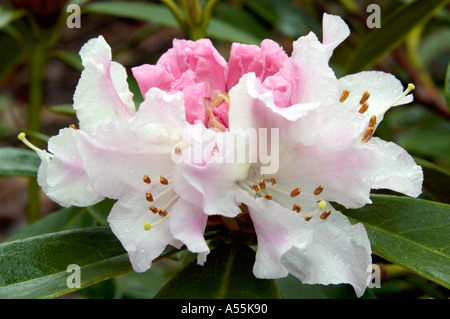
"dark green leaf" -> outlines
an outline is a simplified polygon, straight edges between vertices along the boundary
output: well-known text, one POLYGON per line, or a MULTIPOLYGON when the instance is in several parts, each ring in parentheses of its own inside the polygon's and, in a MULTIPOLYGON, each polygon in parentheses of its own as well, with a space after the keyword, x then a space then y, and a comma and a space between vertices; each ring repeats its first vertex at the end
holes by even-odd
POLYGON ((81 71, 83 70, 82 62, 81 61, 81 57, 77 54, 70 52, 59 50, 52 52, 52 56, 66 63, 72 67, 76 70, 81 71))
POLYGON ((0 7, 0 29, 1 29, 13 22, 13 21, 18 19, 25 15, 25 10, 17 9, 11 7, 1 6, 0 7))
POLYGON ((36 177, 38 169, 40 164, 40 160, 38 156, 35 152, 29 150, 11 147, 4 147, 0 149, 0 176, 19 176, 36 177))
POLYGON ((83 288, 127 272, 132 269, 126 252, 108 227, 94 227, 47 234, 0 244, 0 298, 52 298, 79 289, 70 285, 77 282, 71 280, 76 271, 68 271, 69 265, 79 265, 80 287, 83 288))
MULTIPOLYGON (((111 2, 107 1, 105 2, 97 2, 87 5, 84 9, 86 13, 111 15, 116 17, 133 19, 148 22, 159 25, 171 27, 179 28, 178 22, 174 17, 169 9, 164 5, 151 3, 147 3, 127 1, 117 1, 111 2)), ((207 36, 218 39, 231 42, 235 41, 243 43, 260 43, 262 39, 231 24, 224 20, 220 20, 216 18, 212 17, 206 32, 207 36)))
POLYGON ((387 260, 410 269, 424 277, 450 288, 450 239, 448 235, 450 230, 450 205, 414 198, 385 195, 372 195, 373 204, 354 210, 340 209, 352 222, 363 223, 368 233, 373 252, 387 260))
POLYGON ((55 113, 67 115, 71 116, 76 115, 76 111, 73 108, 72 104, 59 104, 61 105, 57 105, 49 107, 48 110, 53 112, 55 113))
POLYGON ((6 239, 5 241, 12 241, 55 232, 94 226, 94 221, 90 215, 87 208, 81 207, 69 207, 54 212, 50 214, 30 225, 24 228, 15 234, 6 239))
POLYGON ((204 266, 198 266, 196 260, 187 266, 180 272, 161 289, 155 297, 157 299, 167 298, 222 299, 232 298, 234 299, 247 298, 251 299, 256 298, 282 298, 274 280, 262 279, 257 279, 253 274, 252 268, 255 261, 255 251, 246 245, 240 244, 232 244, 213 249, 208 258, 204 266))
MULTIPOLYGON (((449 2, 448 0, 433 0, 423 1, 418 0, 409 2, 392 13, 388 15, 386 19, 381 19, 381 27, 371 31, 359 45, 352 56, 348 59, 348 63, 346 67, 346 74, 355 73, 372 67, 376 61, 399 45, 405 38, 411 30, 415 27, 424 23, 435 14, 437 10, 449 2)), ((389 13, 381 12, 381 17, 389 13)))

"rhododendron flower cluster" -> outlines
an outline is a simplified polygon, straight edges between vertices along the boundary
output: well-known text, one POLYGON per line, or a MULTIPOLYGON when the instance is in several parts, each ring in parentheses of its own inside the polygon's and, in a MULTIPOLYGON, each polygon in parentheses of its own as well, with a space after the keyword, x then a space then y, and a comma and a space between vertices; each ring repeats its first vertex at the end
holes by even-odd
POLYGON ((260 46, 233 43, 228 63, 207 38, 196 41, 174 40, 173 47, 164 54, 155 65, 143 65, 131 69, 145 101, 136 109, 127 84, 125 67, 111 60, 111 49, 101 36, 91 40, 80 51, 84 69, 74 96, 74 105, 79 121, 78 127, 65 128, 49 141, 48 151, 36 150, 42 160, 38 177, 40 185, 50 198, 64 206, 89 206, 106 197, 117 200, 108 217, 111 228, 128 252, 134 269, 139 272, 146 271, 167 246, 186 247, 198 256, 198 264, 205 264, 210 249, 203 233, 211 220, 232 231, 255 233, 257 241, 254 275, 259 278, 279 278, 292 274, 305 283, 333 284, 350 283, 359 297, 364 293, 371 271, 371 246, 363 224, 353 224, 330 204, 337 203, 348 208, 358 208, 370 203, 370 189, 386 188, 414 197, 420 195, 423 177, 421 169, 401 147, 374 136, 376 129, 389 107, 412 102, 412 84, 405 88, 393 75, 370 70, 338 79, 328 63, 333 51, 349 34, 349 29, 340 17, 325 14, 323 18, 323 40, 319 40, 313 32, 293 42, 293 51, 290 56, 273 40, 264 40, 260 46))

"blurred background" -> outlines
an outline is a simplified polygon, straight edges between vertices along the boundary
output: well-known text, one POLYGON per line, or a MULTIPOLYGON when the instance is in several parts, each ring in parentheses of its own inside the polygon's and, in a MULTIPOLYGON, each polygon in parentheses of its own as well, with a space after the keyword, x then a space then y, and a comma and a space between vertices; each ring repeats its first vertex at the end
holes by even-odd
MULTIPOLYGON (((450 204, 450 118, 446 90, 449 85, 448 70, 450 55, 450 17, 448 1, 416 1, 415 9, 405 10, 413 1, 402 0, 370 1, 343 0, 337 1, 285 0, 153 1, 132 1, 0 0, 0 242, 35 221, 61 208, 29 183, 35 175, 39 159, 16 153, 12 163, 10 153, 25 148, 17 139, 18 132, 26 131, 35 144, 45 148, 45 141, 64 127, 78 123, 70 104, 82 69, 78 53, 83 44, 92 38, 103 35, 113 50, 113 58, 128 69, 130 89, 135 93, 135 101, 138 105, 143 98, 131 76, 130 68, 146 63, 154 64, 163 53, 171 47, 173 38, 188 38, 209 37, 227 60, 232 42, 259 44, 262 39, 270 38, 276 41, 290 54, 293 40, 312 31, 321 39, 321 20, 324 12, 340 15, 350 27, 351 35, 334 53, 331 64, 338 78, 346 74, 372 69, 380 70, 395 74, 405 85, 411 81, 416 85, 414 103, 392 109, 386 115, 376 134, 384 139, 399 144, 430 170, 425 170, 426 192, 421 196, 450 204), (181 16, 174 15, 172 4, 179 5, 181 16), (210 19, 203 19, 199 12, 210 13, 210 19)), ((181 258, 142 274, 131 273, 85 290, 76 296, 95 297, 120 297, 149 298, 187 261, 181 258)), ((375 257, 383 267, 383 283, 381 288, 370 289, 366 297, 393 298, 447 298, 448 291, 406 270, 375 257)), ((350 297, 354 294, 349 287, 324 287, 301 285, 289 278, 279 281, 286 297, 297 298, 350 297)))

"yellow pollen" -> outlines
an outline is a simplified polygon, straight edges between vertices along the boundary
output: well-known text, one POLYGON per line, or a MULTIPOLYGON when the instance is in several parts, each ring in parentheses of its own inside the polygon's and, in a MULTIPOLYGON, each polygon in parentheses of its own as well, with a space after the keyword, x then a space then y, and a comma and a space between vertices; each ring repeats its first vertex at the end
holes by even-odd
POLYGON ((150 184, 151 182, 151 180, 149 176, 148 175, 144 175, 143 180, 145 183, 150 184))
POLYGON ((149 230, 152 228, 152 225, 148 222, 144 224, 144 230, 148 231, 149 230))
POLYGON ((363 114, 364 113, 368 110, 369 106, 370 105, 366 102, 365 101, 359 110, 359 113, 363 114))
POLYGON ((266 186, 264 179, 261 178, 259 184, 261 190, 263 190, 267 187, 266 186))
POLYGON ((324 211, 320 216, 320 219, 326 219, 331 213, 331 211, 329 210, 324 211))
POLYGON ((150 202, 153 202, 153 197, 151 193, 150 192, 146 192, 146 200, 150 202))
POLYGON ((160 176, 160 183, 164 185, 168 185, 168 180, 162 176, 160 176))
POLYGON ((156 207, 152 206, 149 207, 150 211, 151 211, 155 214, 158 213, 158 209, 156 207))
POLYGON ((316 196, 322 193, 322 192, 324 188, 324 186, 322 185, 318 186, 314 191, 314 195, 316 195, 316 196))
POLYGON ((348 97, 350 93, 349 90, 344 90, 341 95, 339 101, 339 102, 343 103, 348 97))
POLYGON ((295 197, 299 195, 301 192, 300 188, 298 188, 294 189, 291 193, 291 197, 295 197))
POLYGON ((266 194, 264 197, 269 200, 272 200, 272 196, 269 192, 269 194, 266 194))
POLYGON ((294 204, 292 210, 297 212, 298 214, 301 210, 301 206, 297 204, 294 204))
POLYGON ((367 91, 365 91, 362 96, 360 101, 359 104, 363 105, 369 98, 370 97, 370 93, 367 91))
POLYGON ((366 143, 370 140, 374 133, 374 129, 373 127, 369 127, 365 132, 361 140, 361 142, 366 143))

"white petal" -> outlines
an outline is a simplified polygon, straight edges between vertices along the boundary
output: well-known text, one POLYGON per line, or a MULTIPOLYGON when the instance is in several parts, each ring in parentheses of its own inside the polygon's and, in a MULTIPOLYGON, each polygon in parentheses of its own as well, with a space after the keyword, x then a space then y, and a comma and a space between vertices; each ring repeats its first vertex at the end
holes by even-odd
POLYGON ((257 278, 280 278, 288 275, 288 270, 281 264, 281 256, 294 247, 304 250, 312 239, 312 232, 310 224, 296 213, 279 205, 273 201, 262 198, 255 199, 251 198, 247 192, 240 190, 236 192, 237 200, 247 205, 257 236, 258 245, 255 263, 253 271, 257 278))
POLYGON ((38 182, 45 194, 51 199, 64 207, 72 206, 81 206, 81 207, 93 205, 104 198, 94 191, 87 174, 83 167, 81 158, 75 146, 75 141, 82 133, 70 128, 61 129, 59 134, 51 138, 48 143, 49 152, 53 154, 53 158, 49 158, 49 154, 43 151, 38 153, 41 159, 41 164, 38 173, 38 182))
POLYGON ((369 282, 371 274, 371 252, 370 243, 365 230, 362 224, 351 225, 347 218, 339 212, 331 208, 331 214, 327 219, 321 220, 318 215, 312 218, 309 222, 314 231, 314 236, 312 240, 306 247, 302 248, 294 246, 281 257, 282 265, 292 274, 301 280, 304 284, 335 284, 348 283, 352 285, 358 297, 363 294, 369 282))
POLYGON ((204 237, 204 233, 208 216, 202 212, 202 208, 191 204, 189 202, 179 199, 174 205, 171 210, 169 223, 171 232, 175 238, 183 242, 191 252, 202 254, 201 259, 205 259, 210 250, 204 237))
POLYGON ((372 188, 377 189, 383 188, 385 189, 389 189, 414 197, 419 196, 422 192, 423 175, 422 168, 416 164, 413 158, 402 148, 394 143, 384 141, 375 137, 365 144, 365 147, 373 150, 375 161, 378 165, 374 168, 373 172, 375 179, 372 188))
POLYGON ((120 115, 132 115, 135 111, 134 103, 126 81, 127 74, 123 66, 117 63, 111 61, 111 49, 102 36, 97 37, 99 38, 92 39, 85 44, 80 51, 83 65, 85 68, 82 73, 74 95, 74 108, 77 112, 77 116, 80 122, 80 128, 91 131, 95 131, 95 128, 110 121, 120 115))
POLYGON ((408 95, 392 105, 393 102, 403 93, 404 89, 402 84, 394 75, 378 71, 364 71, 359 73, 348 75, 338 79, 340 92, 346 89, 350 91, 350 94, 343 104, 349 108, 360 110, 359 102, 364 92, 367 91, 371 94, 367 101, 369 108, 363 115, 368 119, 374 115, 377 117, 377 124, 382 120, 386 111, 392 106, 394 106, 408 103, 412 101, 412 95, 408 95))
POLYGON ((322 26, 323 30, 323 37, 322 42, 329 53, 330 58, 331 57, 333 50, 341 43, 350 35, 350 31, 348 27, 342 18, 338 16, 325 13, 323 16, 322 26))
POLYGON ((77 141, 77 146, 83 159, 83 164, 90 177, 93 186, 99 193, 111 198, 120 198, 143 183, 143 176, 147 175, 153 180, 159 181, 160 176, 168 176, 172 171, 175 164, 172 159, 172 149, 176 144, 178 135, 172 135, 178 131, 182 132, 181 126, 185 125, 184 118, 184 104, 180 94, 172 95, 157 89, 151 89, 147 93, 145 102, 141 106, 134 118, 120 117, 97 129, 93 137, 85 136, 77 141))
MULTIPOLYGON (((112 230, 127 251, 134 270, 137 272, 144 272, 150 268, 153 260, 159 256, 163 252, 167 245, 171 245, 177 248, 181 247, 182 243, 174 238, 170 231, 168 219, 158 225, 147 230, 143 229, 146 223, 154 223, 163 218, 157 214, 152 213, 149 209, 150 204, 145 200, 145 189, 141 189, 141 192, 137 191, 121 199, 114 205, 108 218, 108 221, 112 230)), ((153 204, 160 207, 168 197, 175 196, 173 192, 164 198, 153 204)))

